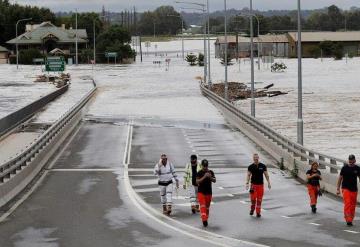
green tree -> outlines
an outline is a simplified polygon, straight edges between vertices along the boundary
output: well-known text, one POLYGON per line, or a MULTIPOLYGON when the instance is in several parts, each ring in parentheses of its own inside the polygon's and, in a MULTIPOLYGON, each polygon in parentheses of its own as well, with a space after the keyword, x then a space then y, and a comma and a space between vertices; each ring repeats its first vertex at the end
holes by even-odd
POLYGON ((179 18, 180 14, 171 6, 162 6, 153 11, 154 12, 148 11, 143 13, 140 20, 138 24, 138 29, 142 35, 154 35, 154 23, 155 25, 155 31, 156 35, 174 35, 181 31, 182 24, 181 23, 181 19, 179 18))
POLYGON ((118 25, 112 25, 97 37, 97 52, 103 55, 99 57, 101 61, 105 61, 105 52, 118 52, 118 57, 121 61, 128 58, 134 58, 136 53, 132 50, 130 45, 131 39, 130 33, 122 27, 118 25))

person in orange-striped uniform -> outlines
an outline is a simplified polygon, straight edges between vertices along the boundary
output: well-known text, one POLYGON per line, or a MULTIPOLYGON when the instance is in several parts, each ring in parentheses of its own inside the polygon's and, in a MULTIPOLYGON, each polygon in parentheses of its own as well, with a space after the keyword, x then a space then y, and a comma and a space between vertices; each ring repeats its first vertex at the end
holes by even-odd
POLYGON ((317 209, 316 204, 317 206, 317 200, 318 196, 321 196, 320 185, 321 176, 321 172, 318 170, 318 166, 319 166, 317 162, 313 162, 311 165, 311 169, 310 169, 306 172, 307 178, 307 185, 308 191, 310 198, 310 203, 311 209, 313 213, 316 213, 317 209))
POLYGON ((348 163, 343 166, 340 173, 337 184, 337 195, 340 195, 340 185, 341 187, 343 196, 344 206, 344 217, 346 222, 348 226, 353 226, 353 220, 355 216, 355 209, 356 209, 358 189, 357 184, 360 177, 360 167, 356 165, 356 161, 355 157, 352 153, 351 155, 349 155, 348 163))
POLYGON ((214 173, 213 171, 208 169, 208 161, 205 159, 201 161, 202 169, 197 174, 196 178, 196 182, 198 185, 198 200, 200 205, 200 209, 201 217, 203 224, 204 227, 208 227, 209 210, 212 198, 212 183, 216 183, 216 178, 214 173))
POLYGON ((249 193, 250 191, 251 206, 250 215, 253 215, 255 210, 256 210, 256 215, 259 219, 261 216, 261 208, 262 200, 264 193, 264 187, 263 176, 265 175, 266 179, 268 183, 268 188, 271 189, 271 186, 269 176, 267 170, 267 166, 262 163, 259 162, 259 155, 254 153, 253 158, 253 164, 251 164, 248 168, 247 178, 246 183, 246 190, 248 190, 249 188, 249 182, 251 178, 251 182, 249 193))

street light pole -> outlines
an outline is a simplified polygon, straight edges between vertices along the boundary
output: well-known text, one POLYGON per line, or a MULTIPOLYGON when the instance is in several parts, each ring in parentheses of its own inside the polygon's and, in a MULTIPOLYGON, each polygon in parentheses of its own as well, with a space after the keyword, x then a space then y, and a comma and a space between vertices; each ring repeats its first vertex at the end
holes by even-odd
POLYGON ((171 14, 167 15, 168 16, 176 17, 181 19, 182 27, 182 60, 185 60, 184 53, 184 20, 181 15, 169 15, 171 14))
MULTIPOLYGON (((157 23, 153 22, 153 25, 154 29, 153 27, 154 31, 153 38, 155 39, 156 36, 156 24, 157 23)), ((154 43, 155 41, 154 39, 154 43)))
POLYGON ((185 60, 184 53, 184 22, 183 18, 181 18, 182 24, 182 60, 184 61, 185 60))
POLYGON ((250 46, 251 54, 251 116, 255 117, 255 95, 254 70, 254 54, 253 41, 254 37, 253 30, 253 18, 252 20, 253 15, 253 11, 252 0, 250 0, 250 36, 251 42, 250 46))
POLYGON ((93 67, 96 63, 96 41, 95 26, 95 19, 93 19, 93 67))
POLYGON ((182 7, 181 9, 186 9, 199 10, 203 12, 204 18, 204 83, 208 82, 207 81, 207 58, 206 41, 206 32, 207 34, 206 27, 207 20, 206 15, 206 11, 205 9, 206 5, 204 4, 193 2, 180 1, 176 1, 174 2, 180 4, 184 4, 200 6, 202 8, 186 8, 182 7))
POLYGON ((210 17, 209 4, 209 0, 207 0, 207 19, 208 26, 207 26, 208 46, 208 54, 207 59, 208 57, 208 86, 210 89, 212 84, 211 75, 211 54, 210 37, 210 17))
MULTIPOLYGON (((31 19, 33 18, 27 18, 25 19, 21 19, 17 21, 16 26, 16 40, 18 37, 18 24, 23 21, 33 20, 31 19)), ((18 39, 16 42, 16 58, 17 70, 18 68, 18 62, 19 64, 18 57, 18 39)))
POLYGON ((227 67, 228 59, 228 47, 227 30, 227 11, 226 0, 224 0, 224 26, 225 44, 225 60, 224 58, 225 66, 225 75, 224 90, 225 96, 224 96, 226 101, 228 101, 228 66, 227 67))
POLYGON ((298 7, 298 42, 297 46, 298 52, 298 110, 297 131, 297 142, 301 145, 303 145, 303 127, 302 98, 302 49, 301 28, 301 1, 299 0, 297 1, 298 7))
POLYGON ((78 64, 78 21, 77 19, 78 11, 76 8, 76 25, 75 23, 76 27, 75 33, 76 39, 75 37, 76 41, 76 58, 75 56, 76 63, 76 67, 78 64))

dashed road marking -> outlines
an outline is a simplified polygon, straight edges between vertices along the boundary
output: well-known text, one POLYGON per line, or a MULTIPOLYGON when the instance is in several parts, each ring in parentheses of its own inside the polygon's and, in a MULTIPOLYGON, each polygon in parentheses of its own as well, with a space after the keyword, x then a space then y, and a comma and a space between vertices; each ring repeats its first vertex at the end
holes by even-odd
POLYGON ((224 188, 220 186, 221 187, 217 187, 219 188, 217 189, 224 190, 224 188))
POLYGON ((288 219, 292 218, 293 217, 286 216, 282 216, 280 217, 288 219))
POLYGON ((321 226, 321 224, 311 222, 310 224, 309 222, 309 224, 317 226, 321 226))
POLYGON ((354 234, 358 234, 360 233, 355 231, 349 230, 345 230, 343 231, 348 232, 354 234))
POLYGON ((234 197, 234 195, 229 193, 228 195, 227 193, 227 196, 232 197, 234 197))

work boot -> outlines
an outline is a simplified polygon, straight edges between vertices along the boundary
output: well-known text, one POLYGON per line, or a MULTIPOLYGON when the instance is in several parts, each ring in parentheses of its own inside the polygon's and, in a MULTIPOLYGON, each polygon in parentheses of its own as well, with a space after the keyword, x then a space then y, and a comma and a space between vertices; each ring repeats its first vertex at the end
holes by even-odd
POLYGON ((167 215, 170 216, 172 210, 172 206, 170 205, 168 205, 167 208, 167 215))
POLYGON ((195 214, 197 210, 196 211, 196 206, 194 205, 192 205, 191 208, 192 213, 195 214))
POLYGON ((203 221, 203 226, 206 227, 208 226, 208 221, 203 221))
POLYGON ((256 216, 258 218, 262 217, 261 216, 261 214, 257 213, 256 216))
POLYGON ((347 226, 353 226, 353 223, 351 222, 347 222, 347 226))
POLYGON ((168 213, 166 205, 163 205, 163 214, 167 215, 166 214, 168 213))
POLYGON ((196 211, 199 212, 200 212, 200 206, 198 205, 196 205, 196 211))
POLYGON ((311 205, 312 213, 314 213, 315 214, 317 210, 316 205, 311 205))
POLYGON ((254 214, 254 210, 250 210, 250 215, 253 215, 254 214))

